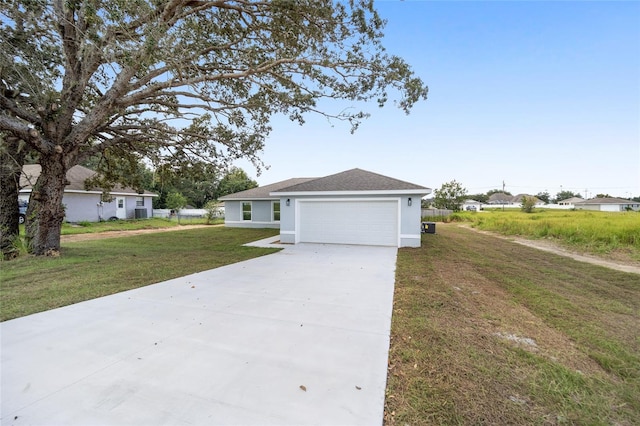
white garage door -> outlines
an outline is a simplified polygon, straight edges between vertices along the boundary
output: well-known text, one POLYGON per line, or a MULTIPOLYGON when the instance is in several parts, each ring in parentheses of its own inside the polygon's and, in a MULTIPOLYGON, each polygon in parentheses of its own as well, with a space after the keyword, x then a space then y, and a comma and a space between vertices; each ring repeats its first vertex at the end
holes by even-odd
POLYGON ((349 244, 398 246, 398 201, 393 200, 373 201, 300 201, 299 206, 299 233, 300 242, 349 244))

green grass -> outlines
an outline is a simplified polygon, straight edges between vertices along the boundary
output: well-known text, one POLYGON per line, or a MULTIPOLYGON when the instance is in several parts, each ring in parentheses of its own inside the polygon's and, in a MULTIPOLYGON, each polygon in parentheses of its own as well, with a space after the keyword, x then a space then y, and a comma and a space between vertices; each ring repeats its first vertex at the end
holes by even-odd
POLYGON ((451 224, 442 224, 435 235, 424 235, 422 248, 398 250, 385 422, 392 425, 455 424, 537 424, 640 425, 640 280, 638 275, 610 270, 537 250, 451 224), (533 344, 512 341, 514 337, 531 339, 533 344))
POLYGON ((188 230, 62 244, 61 257, 40 257, 26 256, 1 263, 0 278, 0 320, 6 320, 143 286, 271 253, 279 249, 245 247, 241 244, 279 234, 277 229, 248 229, 211 227, 188 230))
POLYGON ((636 260, 640 260, 640 212, 607 212, 574 210, 537 210, 529 214, 519 211, 491 211, 458 213, 452 216, 452 221, 468 221, 478 229, 496 232, 506 235, 522 236, 532 238, 545 238, 554 240, 573 248, 593 253, 609 253, 616 250, 628 253, 636 260))
MULTIPOLYGON (((74 224, 65 222, 62 227, 61 234, 66 235, 115 231, 121 231, 147 229, 155 229, 175 227, 182 225, 203 224, 207 224, 206 219, 200 218, 181 218, 179 222, 177 218, 168 219, 162 218, 150 218, 148 219, 118 220, 116 221, 92 222, 81 222, 74 224)), ((224 219, 216 219, 208 224, 215 225, 224 223, 224 219)))

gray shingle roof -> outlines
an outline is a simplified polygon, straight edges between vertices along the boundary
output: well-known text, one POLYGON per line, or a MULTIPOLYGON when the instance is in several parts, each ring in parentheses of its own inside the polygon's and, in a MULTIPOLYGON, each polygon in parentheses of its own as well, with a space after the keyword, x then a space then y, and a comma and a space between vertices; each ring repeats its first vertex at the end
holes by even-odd
POLYGON ((512 201, 513 200, 513 196, 507 194, 502 192, 496 192, 498 193, 494 193, 488 198, 488 203, 492 204, 493 203, 508 203, 512 201))
POLYGON ((342 191, 346 192, 357 191, 414 191, 426 194, 430 192, 429 188, 382 175, 364 170, 356 168, 339 173, 321 178, 311 180, 274 191, 280 193, 317 192, 338 192, 342 191))
POLYGON ((559 200, 558 203, 573 203, 580 202, 584 201, 584 199, 577 197, 571 197, 563 200, 559 200))
POLYGON ((595 198, 587 200, 583 200, 579 202, 575 202, 574 204, 586 205, 601 204, 636 204, 636 202, 626 199, 611 197, 605 197, 603 198, 595 198))
MULTIPOLYGON (((87 191, 85 187, 85 180, 95 176, 96 172, 80 165, 76 165, 67 171, 66 178, 70 183, 65 186, 65 191, 87 191)), ((20 180, 20 187, 24 189, 31 189, 35 183, 41 172, 41 166, 37 163, 32 165, 24 165, 20 180)), ((134 189, 117 185, 112 189, 111 193, 143 195, 134 189)), ((149 195, 156 196, 152 192, 144 191, 144 195, 149 195)), ((102 188, 94 188, 90 191, 102 191, 102 188)))
POLYGON ((268 199, 277 199, 278 197, 269 195, 270 193, 294 185, 317 179, 318 178, 293 178, 278 182, 272 184, 243 191, 227 195, 219 198, 221 200, 245 200, 268 199))

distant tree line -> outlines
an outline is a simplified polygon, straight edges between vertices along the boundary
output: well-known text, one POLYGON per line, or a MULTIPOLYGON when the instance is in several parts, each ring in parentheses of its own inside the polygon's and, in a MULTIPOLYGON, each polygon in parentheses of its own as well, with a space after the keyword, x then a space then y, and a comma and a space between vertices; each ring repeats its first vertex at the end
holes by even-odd
POLYGON ((191 162, 187 165, 173 165, 165 164, 154 169, 147 167, 143 162, 131 162, 120 159, 113 160, 105 156, 91 158, 81 164, 98 172, 95 178, 85 183, 89 187, 102 188, 109 192, 113 187, 113 182, 119 179, 121 183, 126 176, 125 184, 140 191, 149 191, 159 195, 153 199, 153 208, 159 209, 170 208, 174 204, 176 199, 184 199, 184 205, 202 209, 208 202, 229 194, 257 187, 258 183, 250 178, 243 169, 236 167, 225 169, 203 162, 191 162), (174 202, 168 202, 170 195, 174 202))
MULTIPOLYGON (((467 189, 462 186, 459 182, 454 180, 445 183, 438 189, 434 190, 434 197, 424 202, 425 207, 432 205, 437 208, 457 211, 461 210, 465 200, 471 199, 484 204, 488 203, 490 198, 494 194, 499 193, 513 196, 510 192, 498 189, 494 189, 490 190, 485 193, 472 194, 468 194, 467 189)), ((536 198, 547 204, 552 203, 571 198, 582 198, 582 194, 566 190, 558 192, 553 199, 547 191, 540 192, 534 196, 528 196, 523 204, 525 210, 531 210, 536 198)), ((595 197, 612 197, 607 194, 599 194, 595 197)))

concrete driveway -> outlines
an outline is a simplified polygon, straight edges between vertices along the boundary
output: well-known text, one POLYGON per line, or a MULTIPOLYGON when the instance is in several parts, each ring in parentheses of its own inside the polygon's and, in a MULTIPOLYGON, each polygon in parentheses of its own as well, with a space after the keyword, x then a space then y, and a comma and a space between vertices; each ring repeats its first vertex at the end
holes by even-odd
POLYGON ((1 425, 252 425, 374 425, 382 422, 397 248, 302 244, 288 247, 278 253, 122 293, 1 323, 1 425))

